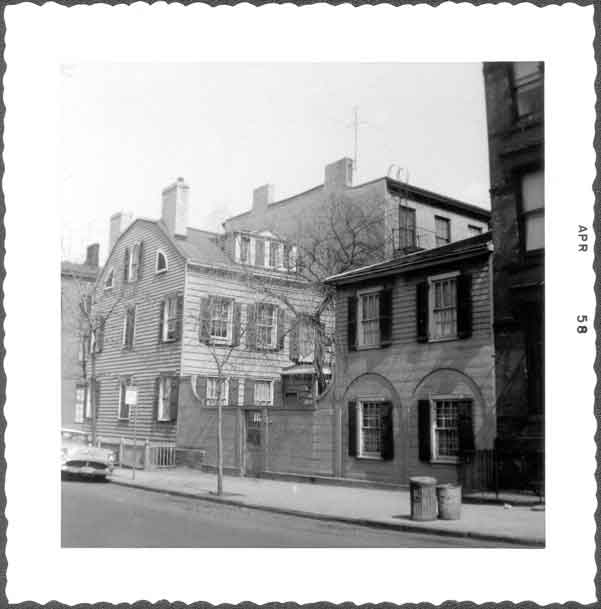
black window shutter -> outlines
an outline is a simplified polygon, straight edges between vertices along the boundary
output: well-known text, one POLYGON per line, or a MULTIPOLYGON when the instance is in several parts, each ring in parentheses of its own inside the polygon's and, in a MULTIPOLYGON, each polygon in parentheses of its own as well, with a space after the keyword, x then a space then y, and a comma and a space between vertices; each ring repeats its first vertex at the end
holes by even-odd
POLYGON ((129 321, 128 330, 129 334, 128 339, 128 347, 133 348, 134 341, 135 323, 135 318, 136 310, 134 306, 129 309, 129 321))
POLYGON ((239 346, 240 342, 240 334, 241 312, 241 307, 239 303, 232 301, 233 311, 233 317, 232 340, 232 346, 239 346))
POLYGON ((290 245, 288 244, 284 244, 283 253, 283 266, 284 266, 286 270, 288 270, 290 265, 290 245))
POLYGON ((294 362, 298 362, 299 358, 299 329, 300 317, 296 316, 289 321, 291 325, 289 335, 289 359, 294 362))
POLYGON ((166 301, 161 301, 159 304, 159 316, 158 339, 159 343, 163 342, 163 330, 165 315, 165 311, 166 301))
POLYGON ((130 251, 128 247, 126 247, 124 253, 124 265, 123 278, 126 283, 129 279, 129 269, 130 251))
POLYGON ((392 288, 384 288, 379 295, 379 315, 380 337, 380 343, 382 347, 389 346, 392 341, 392 288))
POLYGON ((255 239, 255 265, 261 267, 265 266, 265 242, 261 239, 255 239))
POLYGON ((229 380, 229 391, 228 400, 230 405, 234 406, 238 405, 239 379, 235 377, 231 377, 229 380))
POLYGON ((256 304, 247 304, 247 317, 246 340, 246 344, 248 349, 252 350, 256 350, 256 304))
POLYGON ((246 378, 244 384, 244 405, 248 406, 254 404, 254 380, 246 378))
POLYGON ((419 459, 422 461, 431 461, 431 405, 429 400, 418 400, 418 431, 419 453, 419 459))
POLYGON ((428 342, 428 312, 429 308, 428 297, 428 281, 417 283, 416 288, 416 312, 417 334, 417 342, 428 342))
POLYGON ((357 347, 357 299, 354 295, 347 298, 348 307, 347 330, 348 349, 353 352, 357 347))
POLYGON ((381 410, 381 455, 383 460, 392 460, 394 456, 394 440, 393 417, 393 413, 392 404, 389 402, 385 402, 380 406, 381 410))
POLYGON ((183 334, 183 295, 177 295, 176 310, 177 319, 176 323, 177 325, 176 332, 176 336, 175 340, 177 341, 181 339, 183 334))
POLYGON ((472 333, 472 279, 471 275, 462 273, 458 276, 456 281, 457 293, 457 327, 458 337, 461 339, 469 338, 472 333))
POLYGON ((158 420, 159 406, 160 389, 161 377, 157 377, 154 384, 153 407, 153 420, 158 420))
POLYGON ((282 407, 283 403, 283 393, 282 384, 281 380, 274 380, 273 393, 274 399, 273 397, 273 402, 275 407, 282 407))
POLYGON ((458 425, 459 445, 460 453, 463 455, 474 451, 475 447, 472 409, 472 400, 465 400, 458 403, 458 425))
POLYGON ((95 378, 92 382, 94 393, 94 402, 92 406, 92 418, 97 420, 97 415, 99 411, 100 399, 100 381, 95 378))
POLYGON ((210 297, 201 297, 200 301, 199 324, 199 340, 202 342, 209 342, 210 309, 210 297))
POLYGON ((169 406, 169 417, 171 421, 175 421, 177 418, 179 395, 179 377, 174 376, 167 380, 171 383, 170 399, 169 406))
POLYGON ((142 279, 143 269, 143 241, 139 241, 138 253, 138 257, 137 264, 138 262, 137 273, 137 278, 138 280, 142 279))
POLYGON ((286 332, 285 323, 285 315, 284 311, 281 307, 277 307, 277 350, 283 350, 284 346, 286 332))
POLYGON ((357 455, 357 404, 354 400, 348 403, 348 452, 349 456, 356 457, 357 455))
POLYGON ((106 320, 102 317, 98 319, 96 331, 95 342, 95 350, 97 353, 102 352, 104 343, 104 329, 106 320))

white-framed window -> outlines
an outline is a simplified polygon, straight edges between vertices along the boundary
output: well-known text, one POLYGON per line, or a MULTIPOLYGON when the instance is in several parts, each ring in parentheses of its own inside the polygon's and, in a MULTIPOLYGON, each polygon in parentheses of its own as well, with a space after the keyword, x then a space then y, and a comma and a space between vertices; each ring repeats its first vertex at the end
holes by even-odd
POLYGON ((429 333, 430 340, 453 338, 457 338, 457 277, 460 272, 454 272, 428 278, 429 290, 429 318, 430 322, 429 333))
POLYGON ((75 400, 74 422, 79 423, 83 423, 84 417, 84 412, 86 396, 86 385, 76 385, 75 400))
POLYGON ((114 282, 114 268, 111 267, 108 271, 104 282, 104 291, 109 290, 113 288, 114 282))
POLYGON ((239 261, 246 264, 250 263, 251 257, 251 238, 246 235, 240 235, 240 256, 239 261))
POLYGON ((118 415, 118 419, 123 420, 129 420, 130 414, 130 410, 129 406, 126 402, 126 396, 127 388, 132 386, 132 379, 129 377, 125 377, 120 379, 119 384, 119 392, 118 415))
POLYGON ((315 348, 315 327, 308 320, 301 319, 298 324, 298 353, 299 361, 313 361, 315 348))
POLYGON ((469 237, 473 237, 481 234, 483 229, 479 226, 473 225, 468 225, 468 233, 469 237))
POLYGON ((459 405, 463 400, 455 398, 435 397, 431 401, 432 439, 432 454, 433 460, 443 461, 445 460, 452 461, 457 460, 459 453, 459 405))
POLYGON ((273 406, 273 381, 267 380, 257 380, 254 384, 254 397, 255 405, 260 406, 273 406))
POLYGON ((92 419, 92 393, 93 387, 91 383, 88 383, 85 387, 85 395, 84 418, 87 419, 92 419))
POLYGON ((382 402, 376 401, 360 401, 357 408, 358 420, 358 456, 366 458, 381 458, 382 452, 382 430, 383 426, 382 413, 382 402))
POLYGON ((229 403, 229 384, 228 379, 224 378, 219 379, 218 377, 207 377, 207 389, 206 402, 208 406, 217 406, 220 402, 223 407, 229 403), (218 396, 220 384, 220 395, 218 396))
POLYGON ((140 260, 140 243, 135 242, 132 248, 132 252, 130 258, 130 267, 129 280, 133 282, 137 280, 138 276, 140 260))
POLYGON ((233 302, 230 298, 212 297, 210 300, 210 322, 209 333, 211 338, 218 341, 229 341, 232 337, 233 313, 233 302))
POLYGON ((283 247, 281 243, 274 241, 269 241, 269 267, 274 268, 280 268, 282 265, 282 249, 283 247))
POLYGON ((136 306, 128 306, 125 310, 123 325, 122 340, 122 344, 123 348, 129 349, 133 348, 135 333, 136 306))
POLYGON ((162 304, 162 327, 161 336, 163 342, 169 342, 177 340, 177 329, 178 299, 177 295, 172 295, 165 299, 162 304))
POLYGON ((447 218, 439 216, 435 216, 435 236, 436 247, 442 246, 447 244, 451 242, 450 225, 450 220, 447 218))
POLYGON ((273 348, 276 346, 277 332, 277 308, 271 304, 259 304, 257 307, 257 317, 256 321, 257 335, 257 346, 264 348, 273 348))
POLYGON ((521 205, 524 242, 524 248, 527 252, 544 248, 544 171, 541 169, 533 172, 524 173, 521 177, 521 205))
POLYGON ((359 346, 380 346, 380 288, 358 293, 358 313, 357 317, 358 327, 358 342, 359 346))
POLYGON ((158 274, 166 272, 168 269, 168 264, 166 255, 162 250, 157 250, 156 254, 155 269, 155 273, 158 274))
POLYGON ((171 418, 170 407, 171 401, 172 381, 172 377, 166 376, 161 376, 159 379, 159 389, 157 409, 157 419, 160 421, 169 421, 171 418))

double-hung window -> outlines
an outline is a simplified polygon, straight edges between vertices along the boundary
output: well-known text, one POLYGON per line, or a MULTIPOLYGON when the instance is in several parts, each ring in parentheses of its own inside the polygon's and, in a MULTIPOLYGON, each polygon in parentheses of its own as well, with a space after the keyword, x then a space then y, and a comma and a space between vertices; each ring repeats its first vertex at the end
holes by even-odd
POLYGON ((458 407, 458 402, 455 400, 445 400, 433 400, 433 444, 434 448, 433 455, 435 459, 456 458, 459 453, 458 407))
POLYGON ((394 456, 393 410, 391 402, 372 398, 350 402, 348 412, 348 424, 349 428, 348 445, 349 456, 361 458, 391 460, 394 456))
POLYGON ((274 348, 276 345, 276 306, 269 304, 259 304, 257 307, 257 318, 256 322, 257 328, 257 346, 263 348, 274 348))
POLYGON ((430 339, 438 339, 453 338, 457 336, 457 288, 456 284, 458 272, 450 274, 438 276, 429 278, 430 290, 429 288, 430 308, 430 339))
POLYGON ((250 241, 251 243, 250 237, 242 235, 240 238, 240 263, 250 263, 250 241))
POLYGON ((273 406, 273 383, 274 382, 270 381, 259 380, 254 382, 254 400, 256 406, 273 406))
POLYGON ((74 422, 79 423, 83 423, 84 417, 84 412, 86 397, 86 385, 77 385, 76 388, 75 399, 75 403, 74 422))
POLYGON ((301 320, 298 324, 298 353, 299 361, 312 361, 314 356, 315 344, 315 329, 312 323, 306 320, 301 320))
POLYGON ((380 295, 379 291, 371 291, 359 295, 359 346, 375 346, 380 344, 380 295))
POLYGON ((399 208, 399 235, 398 248, 401 249, 408 248, 416 246, 416 212, 414 209, 401 205, 399 208))
POLYGON ((210 328, 209 332, 212 339, 219 341, 226 341, 232 338, 232 325, 233 303, 231 299, 216 297, 210 298, 210 328))
POLYGON ((524 173, 521 177, 522 220, 524 240, 524 248, 527 252, 544 248, 544 172, 542 169, 534 172, 524 173))
POLYGON ((166 298, 162 303, 162 319, 161 334, 162 342, 169 342, 177 340, 178 312, 178 299, 177 294, 166 298))
POLYGON ((380 457, 382 448, 382 419, 381 404, 376 402, 359 402, 359 456, 364 457, 380 457))
POLYGON ((220 404, 225 407, 228 403, 229 384, 225 378, 211 377, 207 377, 207 389, 206 402, 208 406, 216 406, 220 404))
POLYGON ((136 306, 128 306, 125 311, 122 336, 122 345, 124 349, 132 349, 134 344, 135 326, 136 310, 136 306))
POLYGON ((540 62, 516 62, 512 64, 514 91, 517 114, 518 118, 527 117, 542 111, 544 98, 543 91, 543 64, 540 62))
POLYGON ((447 244, 451 242, 450 227, 450 219, 439 216, 435 216, 435 237, 436 247, 442 246, 447 244))
POLYGON ((276 241, 270 241, 269 252, 269 267, 279 269, 282 265, 282 244, 276 241))

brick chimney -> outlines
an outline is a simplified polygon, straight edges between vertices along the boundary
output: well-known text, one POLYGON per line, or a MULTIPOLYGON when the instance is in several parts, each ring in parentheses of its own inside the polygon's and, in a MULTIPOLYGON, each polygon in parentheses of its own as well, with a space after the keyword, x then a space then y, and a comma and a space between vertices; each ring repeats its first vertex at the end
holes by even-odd
POLYGON ((99 243, 90 244, 87 248, 86 253, 86 258, 85 263, 86 265, 94 268, 98 268, 99 264, 99 243))
POLYGON ((352 186, 353 160, 346 157, 325 166, 325 176, 324 185, 327 190, 337 190, 352 186))
POLYGON ((189 187, 182 177, 178 177, 176 181, 162 191, 162 220, 166 226, 169 233, 173 236, 177 235, 185 237, 187 233, 188 219, 189 187))
POLYGON ((275 201, 275 188, 273 184, 266 184, 253 189, 253 200, 252 207, 253 211, 265 211, 268 205, 275 201))
POLYGON ((131 223, 133 219, 133 216, 131 212, 117 212, 111 216, 110 221, 109 248, 109 253, 110 253, 119 237, 127 228, 131 223))

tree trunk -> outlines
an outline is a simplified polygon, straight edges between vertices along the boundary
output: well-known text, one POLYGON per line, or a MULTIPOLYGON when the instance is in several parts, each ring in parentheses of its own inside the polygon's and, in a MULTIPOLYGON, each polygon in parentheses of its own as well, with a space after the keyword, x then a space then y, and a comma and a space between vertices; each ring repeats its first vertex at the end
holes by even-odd
POLYGON ((217 383, 218 420, 217 439, 217 495, 223 495, 223 413, 221 399, 222 376, 219 373, 217 383))
POLYGON ((88 383, 88 389, 91 393, 90 401, 91 407, 91 414, 92 420, 91 424, 92 438, 92 444, 95 445, 97 440, 97 415, 96 392, 96 360, 95 353, 90 352, 91 366, 91 370, 90 379, 88 383))

